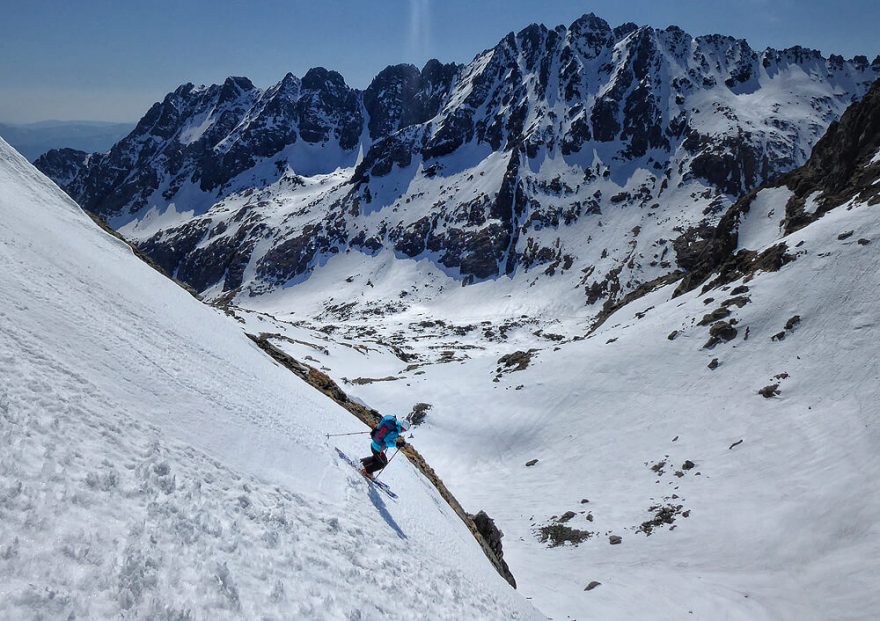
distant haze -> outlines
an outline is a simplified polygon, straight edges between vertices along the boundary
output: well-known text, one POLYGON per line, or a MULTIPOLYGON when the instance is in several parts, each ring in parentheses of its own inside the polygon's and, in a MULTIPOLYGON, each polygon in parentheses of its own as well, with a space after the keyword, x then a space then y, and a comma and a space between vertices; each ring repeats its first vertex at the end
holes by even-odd
POLYGON ((389 64, 412 63, 420 66, 433 56, 445 62, 468 62, 477 53, 496 44, 506 34, 536 22, 551 26, 569 24, 585 12, 594 12, 614 26, 628 21, 662 28, 674 23, 694 35, 719 33, 747 39, 754 49, 801 45, 847 56, 862 54, 872 58, 880 52, 876 26, 880 21, 880 4, 874 0, 739 0, 614 1, 530 0, 383 0, 379 2, 272 0, 257 2, 224 2, 221 11, 214 0, 155 0, 151 2, 69 2, 0 0, 0 121, 21 123, 53 118, 135 122, 156 101, 182 83, 221 83, 228 75, 245 75, 261 88, 279 81, 288 70, 301 77, 313 65, 339 70, 349 84, 364 89, 376 73, 389 64))
POLYGON ((81 121, 44 121, 25 125, 0 124, 0 135, 14 148, 31 161, 53 148, 71 148, 88 152, 104 152, 133 129, 134 123, 112 123, 81 121))

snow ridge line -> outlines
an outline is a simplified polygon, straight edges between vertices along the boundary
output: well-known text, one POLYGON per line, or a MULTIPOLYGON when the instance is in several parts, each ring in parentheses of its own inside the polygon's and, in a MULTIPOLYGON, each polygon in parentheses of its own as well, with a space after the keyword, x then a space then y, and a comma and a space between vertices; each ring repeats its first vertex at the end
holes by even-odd
MULTIPOLYGON (((301 362, 274 346, 269 340, 273 335, 266 333, 256 335, 245 333, 249 338, 269 356, 312 386, 333 400, 367 425, 374 426, 381 420, 382 416, 377 410, 366 407, 349 399, 347 395, 332 378, 315 368, 301 362)), ((472 519, 433 469, 415 448, 408 444, 399 449, 407 458, 435 487, 441 496, 462 520, 472 534, 495 569, 515 589, 517 583, 506 562, 492 550, 472 519)))
POLYGON ((152 258, 139 249, 139 247, 110 226, 102 216, 94 212, 78 206, 101 230, 122 242, 129 247, 134 255, 149 266, 186 291, 199 301, 204 301, 199 293, 189 285, 179 280, 169 273, 163 268, 152 258))

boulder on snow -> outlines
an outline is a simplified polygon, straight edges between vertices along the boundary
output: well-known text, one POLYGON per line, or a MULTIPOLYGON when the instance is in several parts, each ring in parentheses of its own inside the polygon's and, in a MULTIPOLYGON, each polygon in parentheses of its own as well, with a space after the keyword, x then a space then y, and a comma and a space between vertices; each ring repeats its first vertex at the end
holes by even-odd
POLYGON ((766 386, 759 390, 758 393, 765 398, 770 398, 780 394, 779 389, 778 391, 779 383, 766 386))
POLYGON ((622 543, 622 537, 617 535, 611 535, 609 538, 609 543, 612 545, 616 545, 622 543))
POLYGON ((537 458, 535 459, 529 460, 529 461, 525 463, 526 468, 527 467, 530 467, 535 465, 537 464, 539 460, 537 458))
POLYGON ((411 421, 413 426, 418 426, 425 420, 427 413, 433 406, 430 404, 421 402, 414 405, 411 412, 408 417, 411 421))
POLYGON ((594 580, 590 582, 585 586, 584 591, 589 591, 601 585, 601 583, 597 581, 594 580))

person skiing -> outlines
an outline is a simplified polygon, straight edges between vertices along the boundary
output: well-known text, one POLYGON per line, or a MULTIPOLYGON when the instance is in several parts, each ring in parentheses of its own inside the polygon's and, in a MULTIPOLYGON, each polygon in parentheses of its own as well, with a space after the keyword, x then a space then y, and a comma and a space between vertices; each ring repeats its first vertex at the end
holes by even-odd
POLYGON ((389 462, 384 450, 395 446, 399 448, 407 444, 401 434, 407 431, 410 427, 410 423, 407 419, 399 420, 394 415, 384 416, 370 433, 372 456, 361 459, 363 467, 362 474, 372 479, 373 473, 384 468, 389 462))

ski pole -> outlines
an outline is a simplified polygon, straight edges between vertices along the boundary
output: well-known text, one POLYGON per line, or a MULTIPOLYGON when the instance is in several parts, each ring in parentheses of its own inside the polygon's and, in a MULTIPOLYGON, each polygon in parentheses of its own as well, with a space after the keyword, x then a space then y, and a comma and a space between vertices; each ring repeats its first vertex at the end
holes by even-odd
POLYGON ((364 431, 362 432, 345 433, 335 434, 325 434, 325 437, 329 438, 330 437, 347 436, 354 435, 358 435, 367 434, 371 432, 369 431, 364 431))
POLYGON ((396 451, 388 461, 381 471, 373 478, 374 481, 378 479, 394 458, 399 452, 400 454, 400 449, 397 449, 396 451))

